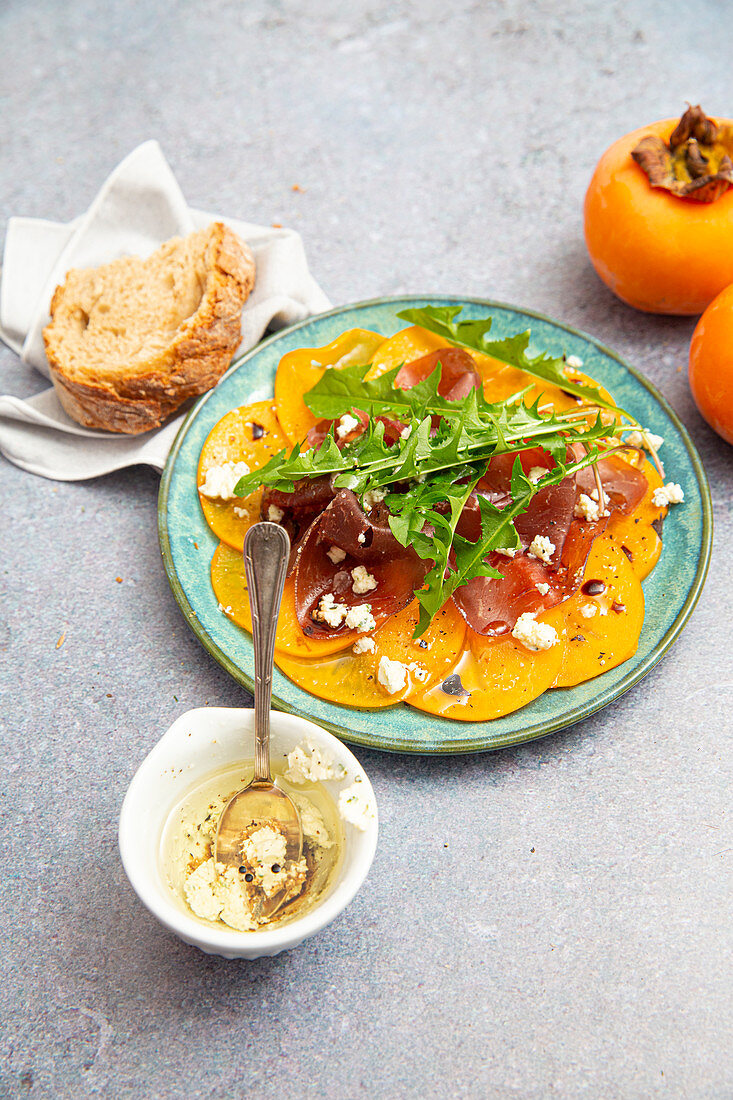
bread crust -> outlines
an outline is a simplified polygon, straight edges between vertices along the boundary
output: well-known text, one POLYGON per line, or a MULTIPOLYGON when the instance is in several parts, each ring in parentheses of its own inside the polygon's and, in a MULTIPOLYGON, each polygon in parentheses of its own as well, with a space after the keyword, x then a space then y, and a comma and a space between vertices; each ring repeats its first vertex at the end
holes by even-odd
POLYGON ((234 232, 219 221, 210 227, 206 251, 207 280, 203 296, 197 310, 180 325, 172 341, 162 354, 158 353, 149 370, 128 376, 113 374, 80 380, 72 375, 63 358, 63 338, 54 331, 54 320, 65 303, 68 280, 56 288, 51 304, 51 322, 44 330, 44 342, 52 380, 61 404, 68 415, 83 426, 126 434, 138 434, 159 426, 186 401, 212 388, 228 367, 241 339, 241 310, 255 283, 255 265, 251 250, 234 232))

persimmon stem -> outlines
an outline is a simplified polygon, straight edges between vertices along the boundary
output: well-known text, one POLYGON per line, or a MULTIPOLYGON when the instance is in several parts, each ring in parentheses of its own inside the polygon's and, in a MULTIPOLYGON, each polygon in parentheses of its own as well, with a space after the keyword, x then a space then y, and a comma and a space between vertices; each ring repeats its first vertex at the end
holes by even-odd
POLYGON ((707 203, 715 202, 733 183, 733 126, 719 124, 707 117, 699 106, 688 108, 673 131, 667 145, 659 136, 651 134, 644 136, 630 155, 645 173, 652 187, 666 190, 677 197, 707 203))

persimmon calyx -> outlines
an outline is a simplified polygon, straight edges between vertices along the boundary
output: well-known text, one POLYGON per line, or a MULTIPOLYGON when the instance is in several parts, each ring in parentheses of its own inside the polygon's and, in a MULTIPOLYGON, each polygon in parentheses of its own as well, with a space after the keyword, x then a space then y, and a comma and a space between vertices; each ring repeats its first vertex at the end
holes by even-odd
POLYGON ((706 203, 715 202, 733 183, 733 126, 722 126, 707 117, 698 105, 687 109, 672 133, 668 145, 657 135, 646 135, 630 154, 647 176, 652 187, 665 189, 675 196, 706 203))

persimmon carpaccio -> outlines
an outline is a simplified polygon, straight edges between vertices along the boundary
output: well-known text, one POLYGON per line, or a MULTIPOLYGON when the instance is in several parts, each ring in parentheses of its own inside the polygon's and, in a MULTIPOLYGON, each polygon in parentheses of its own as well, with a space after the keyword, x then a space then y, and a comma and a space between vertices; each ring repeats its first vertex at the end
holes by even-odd
POLYGON ((718 295, 704 312, 695 329, 690 347, 689 374, 690 387, 695 401, 702 415, 714 430, 733 445, 733 284, 718 295))
POLYGON ((733 121, 708 119, 699 107, 689 108, 679 121, 665 120, 631 132, 616 142, 600 158, 586 195, 584 212, 585 236, 590 257, 598 275, 619 298, 637 309, 658 314, 699 315, 722 289, 733 282, 733 121))

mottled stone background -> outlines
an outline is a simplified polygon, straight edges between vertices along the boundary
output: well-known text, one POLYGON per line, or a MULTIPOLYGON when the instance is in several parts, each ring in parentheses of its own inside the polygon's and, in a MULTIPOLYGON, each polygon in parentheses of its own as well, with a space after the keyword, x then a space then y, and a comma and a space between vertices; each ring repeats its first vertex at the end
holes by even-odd
MULTIPOLYGON (((730 745, 732 700, 731 449, 711 434, 690 401, 685 372, 692 320, 640 316, 609 296, 589 267, 582 239, 581 202, 594 161, 617 135, 699 100, 711 114, 732 114, 730 66, 733 8, 716 2, 482 2, 134 0, 122 3, 5 0, 0 6, 0 225, 13 213, 67 219, 84 209, 113 165, 145 137, 158 138, 192 204, 260 222, 283 222, 302 231, 314 273, 336 304, 409 290, 490 296, 538 309, 591 332, 645 371, 678 410, 704 456, 716 504, 717 542, 707 589, 684 635, 658 668, 614 706, 572 730, 512 752, 455 759, 404 758, 359 751, 376 787, 384 825, 372 875, 352 906, 321 935, 287 956, 249 964, 208 958, 171 937, 143 910, 122 873, 115 842, 118 812, 130 776, 163 729, 189 706, 249 702, 190 635, 165 581, 156 535, 156 476, 145 467, 71 486, 33 478, 2 461, 2 889, 0 1092, 3 1096, 216 1097, 722 1097, 731 1096, 730 745)), ((45 384, 2 348, 1 390, 27 396, 45 384)))

